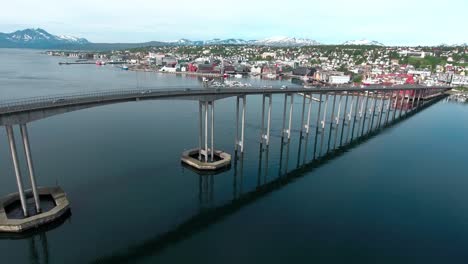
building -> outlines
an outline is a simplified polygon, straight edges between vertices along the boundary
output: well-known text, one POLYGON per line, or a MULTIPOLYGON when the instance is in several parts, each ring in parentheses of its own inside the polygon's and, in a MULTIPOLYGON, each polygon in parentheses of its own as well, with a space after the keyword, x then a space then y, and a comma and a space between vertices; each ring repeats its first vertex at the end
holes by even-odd
POLYGON ((263 53, 262 53, 261 57, 264 59, 266 59, 270 57, 270 58, 275 59, 276 57, 276 53, 272 52, 265 52, 263 53))
POLYGON ((257 75, 261 74, 262 70, 262 67, 258 66, 259 65, 256 65, 252 66, 250 70, 252 74, 257 75))
POLYGON ((295 69, 294 68, 292 74, 298 76, 313 76, 316 71, 316 69, 314 68, 303 67, 299 67, 295 69))
POLYGON ((158 71, 163 72, 176 72, 177 70, 178 69, 174 67, 170 67, 164 66, 158 71))
POLYGON ((218 65, 215 69, 215 65, 211 64, 198 64, 198 68, 197 72, 200 73, 220 73, 220 68, 218 65))
POLYGON ((328 82, 331 84, 345 84, 350 82, 350 76, 348 75, 331 75, 333 76, 329 76, 328 82))

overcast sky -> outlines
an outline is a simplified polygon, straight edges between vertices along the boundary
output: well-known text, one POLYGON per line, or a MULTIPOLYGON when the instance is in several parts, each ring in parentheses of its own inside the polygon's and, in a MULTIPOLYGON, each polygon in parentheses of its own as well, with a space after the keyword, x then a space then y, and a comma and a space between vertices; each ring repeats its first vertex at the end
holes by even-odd
POLYGON ((276 36, 311 38, 323 43, 341 43, 345 41, 364 38, 381 42, 387 45, 434 45, 444 43, 452 44, 468 42, 468 0, 447 0, 443 1, 425 0, 328 0, 324 1, 308 0, 267 1, 263 0, 238 0, 234 1, 206 0, 76 0, 5 0, 0 7, 0 32, 11 32, 19 29, 40 27, 56 35, 64 34, 83 37, 93 42, 141 42, 153 40, 174 40, 182 38, 197 40, 216 38, 231 38, 258 39, 276 36))

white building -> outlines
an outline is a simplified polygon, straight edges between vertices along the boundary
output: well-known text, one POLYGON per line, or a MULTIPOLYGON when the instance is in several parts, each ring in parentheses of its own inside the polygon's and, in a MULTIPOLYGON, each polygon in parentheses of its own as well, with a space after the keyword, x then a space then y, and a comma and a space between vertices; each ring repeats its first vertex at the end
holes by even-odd
POLYGON ((329 76, 329 83, 334 84, 345 84, 350 82, 350 76, 348 75, 343 75, 341 76, 335 75, 331 76, 329 76))
POLYGON ((163 67, 158 71, 163 72, 176 72, 176 68, 168 67, 165 66, 163 67))

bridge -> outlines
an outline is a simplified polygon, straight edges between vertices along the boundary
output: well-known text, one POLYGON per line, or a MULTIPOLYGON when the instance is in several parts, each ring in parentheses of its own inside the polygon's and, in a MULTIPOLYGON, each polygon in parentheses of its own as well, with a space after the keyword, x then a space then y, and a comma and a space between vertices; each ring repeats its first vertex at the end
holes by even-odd
POLYGON ((304 164, 307 156, 310 135, 314 134, 312 156, 314 160, 350 145, 358 139, 365 137, 413 114, 425 108, 442 96, 450 87, 397 86, 399 87, 373 87, 359 88, 353 87, 317 88, 222 88, 192 89, 188 88, 157 90, 133 90, 109 91, 81 94, 73 94, 39 97, 0 102, 0 125, 5 126, 18 189, 18 193, 13 193, 0 200, 0 231, 9 232, 21 232, 57 220, 69 211, 69 202, 61 188, 38 188, 31 153, 27 125, 28 123, 52 116, 88 108, 125 102, 151 100, 194 100, 199 102, 199 133, 198 147, 182 153, 181 161, 196 170, 211 173, 224 169, 228 169, 231 164, 231 155, 215 148, 214 130, 215 122, 215 101, 230 97, 236 97, 235 112, 236 129, 234 141, 235 147, 234 163, 242 160, 244 149, 246 106, 246 97, 256 95, 262 97, 261 130, 259 137, 261 151, 268 150, 270 143, 272 96, 284 96, 282 107, 281 147, 288 148, 291 137, 294 101, 298 96, 301 100, 300 138, 304 148, 304 164), (31 190, 24 190, 20 164, 18 158, 13 127, 19 124, 31 187, 31 190), (20 219, 8 218, 8 207, 18 201, 23 215, 20 219), (40 203, 45 196, 54 200, 56 206, 49 211, 41 211, 40 203), (28 197, 35 201, 32 209, 27 202, 28 197), (312 112, 312 104, 317 104, 317 112, 312 112), (315 117, 316 121, 313 125, 311 117, 315 117))

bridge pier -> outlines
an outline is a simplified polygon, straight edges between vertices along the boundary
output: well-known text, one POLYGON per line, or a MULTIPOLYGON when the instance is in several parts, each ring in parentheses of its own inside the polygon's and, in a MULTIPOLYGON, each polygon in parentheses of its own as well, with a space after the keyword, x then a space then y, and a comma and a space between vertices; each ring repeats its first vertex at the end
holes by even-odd
POLYGON ((244 94, 243 96, 239 96, 237 97, 236 106, 236 130, 235 147, 235 151, 237 151, 239 146, 242 154, 244 151, 244 143, 245 123, 245 119, 246 101, 246 97, 244 94), (242 103, 241 132, 241 138, 239 141, 239 117, 240 99, 242 99, 242 103))
POLYGON ((319 156, 323 155, 322 154, 323 149, 323 145, 325 130, 326 120, 329 97, 329 95, 327 92, 325 101, 324 106, 323 118, 321 122, 321 134, 320 147, 319 156))
POLYGON ((288 141, 289 140, 291 135, 292 119, 293 109, 293 104, 294 94, 285 94, 283 116, 282 136, 283 140, 284 138, 286 133, 287 136, 288 141), (287 105, 288 97, 290 97, 289 115, 288 120, 288 126, 287 130, 286 127, 285 129, 286 123, 287 105))
POLYGON ((16 146, 14 134, 12 126, 8 125, 7 124, 6 129, 7 135, 9 143, 10 151, 14 168, 17 184, 22 209, 24 217, 28 217, 28 212, 27 207, 26 200, 24 192, 22 179, 21 175, 21 171, 19 167, 19 163, 17 155, 17 151, 16 146))
POLYGON ((401 118, 403 110, 404 98, 404 94, 401 94, 401 99, 400 106, 399 117, 397 118, 401 118))
POLYGON ((379 120, 377 125, 377 129, 379 129, 381 125, 383 113, 384 103, 384 99, 386 95, 385 91, 383 94, 381 94, 380 102, 379 107, 378 120, 379 120))
POLYGON ((261 137, 261 141, 262 145, 264 141, 267 147, 269 145, 270 137, 271 120, 272 100, 272 94, 262 95, 262 110, 261 137), (265 102, 267 97, 268 99, 268 108, 267 119, 267 123, 266 134, 265 131, 265 102))
MULTIPOLYGON (((352 141, 354 137, 354 134, 357 118, 359 106, 361 100, 360 96, 360 92, 359 91, 356 100, 354 115, 352 128, 351 131, 351 136, 350 141, 352 141)), ((348 138, 349 136, 349 131, 348 133, 348 138)))
POLYGON ((328 153, 330 149, 330 145, 332 133, 335 115, 335 111, 336 97, 336 93, 334 93, 333 101, 332 106, 331 112, 330 125, 328 138, 327 149, 327 153, 328 153))
POLYGON ((31 151, 29 137, 26 123, 19 124, 28 170, 32 190, 25 190, 23 184, 20 165, 18 157, 14 133, 12 125, 6 125, 6 132, 9 144, 10 152, 15 173, 18 192, 10 194, 0 199, 0 232, 22 232, 54 221, 59 219, 69 211, 69 203, 67 197, 60 187, 47 188, 45 187, 38 188, 36 181, 31 151), (41 210, 41 198, 54 204, 51 208, 44 211, 41 210), (29 212, 27 199, 31 197, 34 199, 35 210, 29 212), (21 207, 22 217, 19 217, 15 212, 18 199, 21 207))
MULTIPOLYGON (((336 148, 337 138, 338 131, 340 127, 341 106, 342 103, 343 93, 342 94, 341 92, 338 106, 337 117, 335 118, 336 124, 335 134, 334 143, 334 149, 336 148)), ((346 111, 346 109, 348 96, 346 94, 346 99, 345 108, 343 112, 344 114, 346 111)), ((340 142, 342 141, 343 133, 343 129, 342 127, 341 133, 341 137, 340 142)))
POLYGON ((364 132, 365 126, 367 115, 367 110, 369 98, 369 95, 370 97, 369 93, 367 93, 365 103, 366 101, 365 106, 363 110, 364 111, 364 115, 362 119, 361 130, 361 136, 362 136, 364 132))
POLYGON ((20 129, 22 137, 25 154, 30 178, 31 185, 36 207, 36 213, 40 213, 41 210, 40 205, 39 194, 38 196, 36 181, 34 172, 34 168, 30 148, 29 137, 26 124, 20 124, 20 129))
POLYGON ((231 157, 230 155, 222 151, 216 150, 214 144, 214 100, 211 101, 207 100, 203 101, 199 100, 199 148, 188 150, 183 152, 181 159, 182 162, 199 170, 217 170, 226 167, 230 165, 231 157))
MULTIPOLYGON (((345 125, 347 126, 347 133, 345 143, 348 142, 350 133, 351 126, 351 122, 353 111, 353 106, 355 98, 355 94, 351 94, 351 99, 349 111, 347 115, 346 114, 346 106, 345 109, 345 113, 343 121, 343 130, 345 125), (345 119, 349 120, 347 121, 347 123, 345 119)), ((342 140, 340 143, 340 146, 344 145, 342 144, 342 140)), ((348 101, 348 97, 347 100, 345 101, 348 101)), ((347 96, 349 96, 348 94, 347 96)))
POLYGON ((316 156, 317 142, 317 138, 319 131, 320 118, 322 102, 323 95, 324 94, 320 93, 319 100, 319 105, 317 113, 316 129, 314 143, 314 149, 313 158, 315 161, 316 156))

